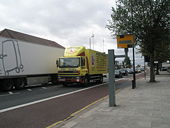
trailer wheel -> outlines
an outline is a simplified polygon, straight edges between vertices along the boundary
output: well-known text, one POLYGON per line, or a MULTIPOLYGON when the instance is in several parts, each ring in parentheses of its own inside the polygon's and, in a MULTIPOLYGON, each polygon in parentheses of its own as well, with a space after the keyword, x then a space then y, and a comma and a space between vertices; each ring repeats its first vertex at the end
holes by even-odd
POLYGON ((58 80, 58 76, 56 75, 51 75, 51 81, 53 85, 58 85, 59 84, 58 80))
POLYGON ((16 78, 14 83, 15 89, 20 89, 24 88, 25 84, 25 82, 24 78, 18 78, 17 80, 16 78))
POLYGON ((14 82, 13 79, 5 79, 1 81, 2 83, 1 84, 1 88, 2 90, 7 91, 12 90, 14 86, 14 82))

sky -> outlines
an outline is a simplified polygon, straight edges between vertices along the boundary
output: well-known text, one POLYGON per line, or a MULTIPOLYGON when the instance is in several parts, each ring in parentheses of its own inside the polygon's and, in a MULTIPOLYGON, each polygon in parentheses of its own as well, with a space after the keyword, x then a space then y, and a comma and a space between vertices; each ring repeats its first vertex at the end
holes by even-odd
MULTIPOLYGON (((123 49, 117 49, 117 44, 116 39, 112 38, 110 31, 106 27, 109 19, 110 21, 110 16, 112 12, 110 7, 115 7, 115 0, 0 0, 0 31, 6 28, 9 29, 36 36, 47 39, 52 40, 65 47, 76 46, 85 46, 86 48, 90 48, 102 52, 108 53, 108 49, 115 49, 115 54, 124 54, 123 49)), ((143 60, 140 54, 136 54, 136 64, 143 64, 143 60)), ((129 50, 129 55, 132 59, 132 50, 129 50)), ((123 59, 117 59, 121 61, 123 59)))

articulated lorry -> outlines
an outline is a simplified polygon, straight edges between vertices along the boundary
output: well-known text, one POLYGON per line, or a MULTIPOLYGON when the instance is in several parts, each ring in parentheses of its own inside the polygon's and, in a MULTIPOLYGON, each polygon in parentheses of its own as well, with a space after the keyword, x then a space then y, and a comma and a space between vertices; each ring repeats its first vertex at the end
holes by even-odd
POLYGON ((89 49, 87 49, 84 47, 71 47, 65 49, 64 57, 60 57, 58 61, 58 80, 65 86, 66 86, 71 83, 80 83, 86 85, 90 82, 97 82, 102 83, 103 81, 103 76, 108 72, 107 59, 107 55, 104 53, 103 53, 89 49))
POLYGON ((58 78, 58 73, 56 63, 56 59, 57 59, 65 54, 64 53, 65 48, 55 42, 48 40, 29 35, 14 31, 7 29, 2 30, 4 31, 0 31, 0 88, 3 90, 10 90, 14 88, 19 89, 23 88, 25 86, 41 84, 50 83, 48 82, 56 83, 58 78))

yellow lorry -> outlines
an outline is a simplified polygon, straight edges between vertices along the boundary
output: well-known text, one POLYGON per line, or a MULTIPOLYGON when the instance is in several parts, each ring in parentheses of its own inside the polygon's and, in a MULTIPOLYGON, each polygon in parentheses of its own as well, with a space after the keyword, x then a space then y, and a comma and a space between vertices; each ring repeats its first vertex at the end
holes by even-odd
POLYGON ((103 81, 104 73, 105 75, 108 71, 107 60, 108 59, 106 54, 96 51, 89 49, 84 48, 86 47, 70 47, 65 49, 64 57, 60 57, 57 64, 58 66, 58 80, 65 86, 66 86, 71 83, 80 83, 86 85, 90 82, 97 82, 102 83, 103 81))

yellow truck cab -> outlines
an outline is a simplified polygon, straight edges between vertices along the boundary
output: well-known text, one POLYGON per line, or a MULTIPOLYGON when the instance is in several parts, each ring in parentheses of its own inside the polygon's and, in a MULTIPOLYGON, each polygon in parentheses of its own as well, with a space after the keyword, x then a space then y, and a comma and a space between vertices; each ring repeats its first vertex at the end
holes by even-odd
POLYGON ((65 49, 64 57, 60 57, 58 61, 58 80, 64 85, 66 85, 70 83, 80 83, 86 85, 90 82, 92 81, 94 82, 98 82, 102 83, 103 81, 103 74, 106 74, 107 72, 107 55, 104 53, 103 53, 89 49, 87 49, 84 47, 71 47, 65 49))

